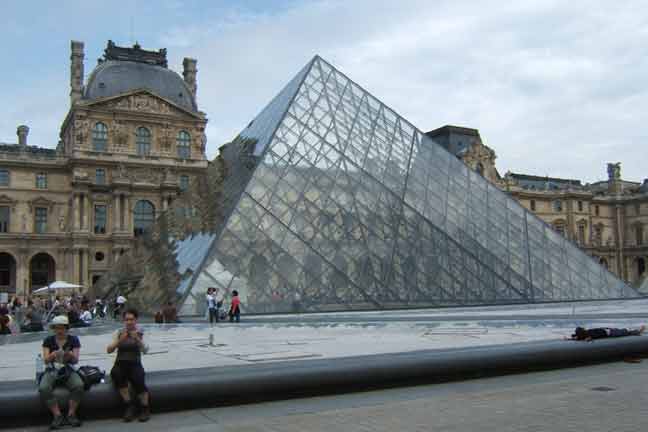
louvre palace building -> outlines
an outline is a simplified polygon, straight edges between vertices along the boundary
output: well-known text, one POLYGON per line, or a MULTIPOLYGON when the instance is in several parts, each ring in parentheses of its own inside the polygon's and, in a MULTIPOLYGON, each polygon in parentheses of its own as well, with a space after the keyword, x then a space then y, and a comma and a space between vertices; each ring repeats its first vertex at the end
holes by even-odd
MULTIPOLYGON (((190 193, 182 194, 208 171, 205 129, 207 119, 196 103, 196 59, 184 58, 182 76, 167 67, 166 50, 148 51, 137 45, 129 48, 119 47, 109 41, 103 56, 84 83, 84 44, 72 41, 70 62, 70 108, 62 122, 57 149, 30 145, 27 125, 17 127, 18 143, 0 144, 0 291, 25 295, 55 280, 64 280, 82 285, 93 295, 92 288, 138 240, 171 205, 178 197, 186 200, 190 193)), ((483 143, 477 129, 444 125, 425 134, 497 188, 506 193, 623 280, 634 283, 644 275, 648 258, 648 181, 638 182, 622 180, 620 163, 608 164, 607 180, 585 185, 579 180, 544 177, 508 172, 501 176, 495 165, 496 153, 483 143)), ((417 167, 422 173, 428 168, 417 167)))
POLYGON ((84 82, 84 42, 72 41, 70 57, 70 99, 68 112, 61 124, 58 145, 54 148, 33 145, 29 140, 29 126, 17 126, 17 143, 0 143, 0 291, 24 295, 55 280, 64 280, 90 288, 155 220, 157 215, 198 175, 206 169, 206 116, 196 105, 196 59, 184 58, 182 76, 168 68, 166 50, 146 51, 136 45, 131 48, 119 47, 109 41, 102 57, 84 82))

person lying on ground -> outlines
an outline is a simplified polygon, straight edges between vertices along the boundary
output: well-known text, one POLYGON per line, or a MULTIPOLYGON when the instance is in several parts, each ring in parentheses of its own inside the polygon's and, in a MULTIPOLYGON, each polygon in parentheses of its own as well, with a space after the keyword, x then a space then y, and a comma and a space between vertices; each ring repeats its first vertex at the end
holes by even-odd
POLYGON ((571 337, 564 339, 568 340, 591 341, 595 339, 609 338, 631 336, 639 336, 645 332, 646 326, 642 325, 639 329, 615 328, 598 328, 586 329, 582 327, 577 327, 571 337))

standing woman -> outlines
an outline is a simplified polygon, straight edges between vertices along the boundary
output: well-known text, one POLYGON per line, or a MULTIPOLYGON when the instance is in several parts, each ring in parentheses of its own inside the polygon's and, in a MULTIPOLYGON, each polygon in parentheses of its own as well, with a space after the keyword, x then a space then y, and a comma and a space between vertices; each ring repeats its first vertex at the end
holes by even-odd
POLYGON ((149 393, 145 383, 145 373, 141 360, 141 353, 148 353, 148 348, 143 339, 143 331, 137 327, 138 312, 134 309, 128 309, 123 313, 124 328, 115 331, 112 343, 106 348, 109 354, 117 350, 117 356, 111 372, 111 378, 118 390, 126 407, 125 413, 123 418, 125 422, 130 422, 135 418, 136 408, 131 398, 129 387, 130 382, 139 400, 141 409, 138 421, 145 422, 150 419, 149 393))
POLYGON ((68 405, 67 424, 77 427, 82 425, 76 414, 84 391, 84 384, 81 378, 75 370, 73 366, 77 364, 79 359, 80 343, 77 337, 68 334, 69 323, 67 316, 57 316, 50 322, 50 328, 54 329, 54 334, 44 339, 42 346, 42 358, 47 367, 39 383, 39 392, 42 399, 54 416, 50 429, 61 429, 65 424, 65 420, 60 410, 57 399, 53 394, 54 386, 65 385, 70 392, 70 396, 68 405))

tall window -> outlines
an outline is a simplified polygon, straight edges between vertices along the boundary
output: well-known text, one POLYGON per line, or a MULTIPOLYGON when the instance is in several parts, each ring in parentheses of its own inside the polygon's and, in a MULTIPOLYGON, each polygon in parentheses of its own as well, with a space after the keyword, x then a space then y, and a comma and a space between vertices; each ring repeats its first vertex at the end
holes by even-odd
POLYGON ((578 224, 578 241, 580 245, 584 245, 585 243, 585 226, 584 224, 580 224, 579 226, 578 224))
POLYGON ((142 235, 150 229, 154 222, 155 216, 155 208, 151 202, 143 200, 136 202, 134 213, 134 235, 138 236, 142 235))
POLYGON ((9 170, 4 169, 0 169, 0 186, 9 186, 10 184, 10 177, 9 170))
POLYGON ((191 138, 188 132, 184 131, 180 131, 177 136, 177 149, 178 157, 182 159, 188 159, 190 156, 190 150, 191 138))
POLYGON ((107 211, 105 205, 96 205, 94 209, 94 234, 106 234, 107 211))
POLYGON ((96 169, 96 176, 95 181, 97 185, 102 185, 106 184, 106 173, 105 169, 96 169))
POLYGON ((36 176, 36 188, 42 189, 46 189, 47 187, 47 174, 45 173, 37 173, 36 176))
POLYGON ((530 203, 530 210, 532 211, 536 211, 536 202, 535 200, 531 200, 530 203))
POLYGON ((35 210, 35 232, 40 234, 41 233, 47 233, 47 208, 41 207, 36 207, 35 210))
POLYGON ((184 192, 184 191, 188 190, 189 186, 189 176, 187 175, 181 175, 179 184, 180 190, 184 192))
POLYGON ((635 203, 635 213, 636 215, 640 215, 641 211, 641 207, 640 203, 635 203))
POLYGON ((578 201, 577 203, 578 211, 581 212, 583 211, 583 203, 582 201, 578 201))
POLYGON ((600 212, 599 205, 595 205, 595 215, 598 216, 599 216, 600 212))
POLYGON ((641 225, 637 225, 635 228, 636 240, 636 244, 639 245, 643 245, 643 226, 641 225))
POLYGON ((594 227, 594 233, 595 241, 597 245, 601 245, 602 241, 602 226, 598 225, 594 227))
POLYGON ((10 224, 10 207, 6 206, 0 206, 0 232, 5 233, 9 232, 10 224))
POLYGON ((564 222, 560 221, 553 224, 554 228, 560 235, 565 236, 566 234, 564 222))
POLYGON ((92 137, 93 149, 96 151, 105 151, 107 146, 107 128, 105 124, 101 122, 99 122, 94 125, 92 132, 92 137))
POLYGON ((562 201, 560 200, 554 200, 552 204, 553 206, 553 210, 556 212, 562 212, 562 201))
POLYGON ((136 138, 137 154, 140 156, 146 156, 150 154, 151 138, 151 134, 148 128, 143 127, 139 127, 136 132, 136 138))
POLYGON ((608 264, 607 260, 603 257, 601 257, 599 261, 602 266, 606 269, 608 269, 608 264))

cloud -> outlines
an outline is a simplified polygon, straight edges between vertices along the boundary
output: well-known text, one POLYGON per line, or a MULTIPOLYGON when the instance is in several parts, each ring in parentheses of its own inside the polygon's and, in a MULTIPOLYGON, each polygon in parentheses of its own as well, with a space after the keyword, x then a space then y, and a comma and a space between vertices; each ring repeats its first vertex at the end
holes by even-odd
MULTIPOLYGON (((424 131, 449 123, 479 128, 485 142, 497 152, 499 170, 584 179, 589 182, 605 177, 605 162, 622 161, 624 179, 640 180, 648 176, 645 168, 647 132, 643 116, 648 108, 646 85, 648 58, 644 53, 648 40, 648 14, 642 1, 633 0, 621 3, 574 1, 465 2, 409 0, 390 2, 329 0, 284 2, 278 9, 267 9, 268 2, 229 3, 215 2, 200 8, 191 3, 175 2, 157 11, 139 5, 139 27, 147 38, 146 47, 169 46, 170 64, 178 71, 184 55, 198 58, 199 106, 210 116, 208 153, 213 157, 219 146, 237 134, 313 55, 318 53, 424 131)), ((45 109, 38 110, 37 103, 17 101, 16 111, 32 112, 37 123, 54 101, 45 97, 45 109)), ((110 34, 107 26, 97 38, 110 34)))

